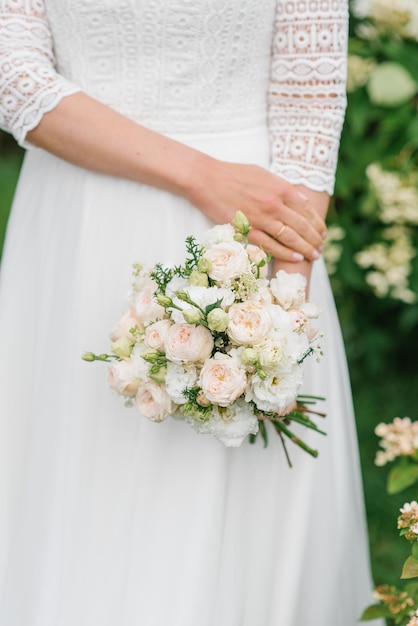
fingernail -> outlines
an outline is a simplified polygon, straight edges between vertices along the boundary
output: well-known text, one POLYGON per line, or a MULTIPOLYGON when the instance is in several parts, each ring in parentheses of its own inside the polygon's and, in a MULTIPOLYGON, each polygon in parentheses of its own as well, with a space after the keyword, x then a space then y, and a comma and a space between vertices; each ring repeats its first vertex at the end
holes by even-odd
POLYGON ((327 231, 323 231, 321 234, 322 239, 324 239, 324 241, 327 237, 327 231))
POLYGON ((321 255, 320 254, 317 250, 314 250, 312 254, 312 258, 313 260, 317 260, 319 259, 321 255))
POLYGON ((292 256, 293 260, 299 262, 304 260, 304 256, 302 254, 298 253, 293 253, 292 256))

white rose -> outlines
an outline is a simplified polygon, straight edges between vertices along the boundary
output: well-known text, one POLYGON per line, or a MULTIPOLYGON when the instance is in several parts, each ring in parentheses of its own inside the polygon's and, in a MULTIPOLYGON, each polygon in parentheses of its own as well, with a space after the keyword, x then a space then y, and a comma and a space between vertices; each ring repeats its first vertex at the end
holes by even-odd
POLYGON ((126 310, 118 322, 112 330, 110 334, 110 338, 113 343, 119 339, 126 338, 134 342, 134 338, 130 332, 131 329, 137 325, 143 330, 143 326, 136 314, 134 309, 132 307, 126 310))
POLYGON ((211 248, 216 245, 223 242, 230 242, 234 241, 235 229, 231 224, 224 224, 222 225, 217 225, 210 229, 204 234, 202 243, 206 249, 211 248))
POLYGON ((261 343, 257 345, 258 359, 263 370, 276 369, 280 366, 285 365, 286 361, 282 342, 275 336, 271 337, 268 337, 261 343))
POLYGON ((246 370, 237 359, 221 353, 216 353, 214 357, 206 361, 202 368, 199 381, 203 392, 210 401, 220 406, 226 407, 231 404, 244 392, 247 382, 246 370))
POLYGON ((163 351, 164 347, 164 342, 167 335, 169 329, 172 325, 172 321, 165 319, 156 322, 148 326, 145 331, 145 337, 144 341, 147 346, 151 348, 155 349, 159 351, 163 351))
POLYGON ((205 257, 211 261, 212 265, 211 269, 208 273, 210 277, 217 282, 221 283, 227 281, 237 278, 243 273, 249 270, 249 260, 245 248, 238 242, 233 241, 218 244, 205 252, 205 257))
POLYGON ((188 363, 203 362, 211 355, 214 345, 214 341, 212 335, 208 329, 202 326, 197 326, 185 324, 174 324, 168 331, 165 341, 165 352, 168 360, 178 364, 188 363))
POLYGON ((248 301, 232 305, 229 310, 229 321, 227 331, 228 335, 233 342, 239 345, 256 344, 263 340, 271 328, 271 319, 268 310, 265 306, 253 301, 248 301))
MULTIPOLYGON (((247 253, 252 263, 253 263, 257 266, 262 261, 267 261, 267 254, 260 247, 253 244, 249 244, 246 248, 247 253)), ((265 263, 262 267, 258 268, 259 278, 263 279, 267 277, 268 273, 268 263, 265 263)))
POLYGON ((135 310, 137 316, 141 322, 146 323, 152 322, 166 317, 165 309, 156 302, 154 295, 157 288, 155 282, 150 279, 144 280, 140 290, 136 293, 134 302, 135 310))
POLYGON ((272 278, 270 282, 270 288, 277 303, 286 310, 293 308, 300 308, 305 301, 306 295, 306 278, 302 275, 298 273, 289 274, 283 270, 279 270, 276 275, 276 278, 272 278))
POLYGON ((135 396, 142 381, 137 375, 135 366, 130 359, 125 359, 120 361, 116 361, 109 366, 108 375, 108 382, 111 388, 118 394, 126 396, 135 396))
POLYGON ((165 386, 168 394, 175 403, 179 405, 186 403, 187 401, 186 397, 182 393, 185 388, 192 388, 196 385, 197 377, 197 369, 193 366, 186 367, 174 363, 168 362, 167 365, 167 371, 165 381, 165 386))
POLYGON ((136 394, 134 403, 136 408, 142 415, 155 422, 161 422, 174 412, 177 407, 172 401, 165 389, 160 385, 152 381, 148 381, 148 382, 141 384, 136 394))
POLYGON ((250 384, 247 388, 245 399, 248 402, 252 400, 260 410, 267 412, 276 412, 281 413, 296 399, 298 391, 303 380, 303 368, 299 365, 294 365, 289 373, 276 373, 269 376, 264 380, 260 380, 257 374, 253 376, 250 384))

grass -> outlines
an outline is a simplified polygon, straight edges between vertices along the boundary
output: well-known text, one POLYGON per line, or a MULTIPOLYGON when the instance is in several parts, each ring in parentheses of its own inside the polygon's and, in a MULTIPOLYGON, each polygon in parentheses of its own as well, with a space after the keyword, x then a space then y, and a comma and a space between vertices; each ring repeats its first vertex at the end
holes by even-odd
POLYGON ((22 159, 22 155, 21 151, 13 150, 4 154, 0 154, 0 259, 2 251, 7 221, 14 192, 19 172, 22 159))

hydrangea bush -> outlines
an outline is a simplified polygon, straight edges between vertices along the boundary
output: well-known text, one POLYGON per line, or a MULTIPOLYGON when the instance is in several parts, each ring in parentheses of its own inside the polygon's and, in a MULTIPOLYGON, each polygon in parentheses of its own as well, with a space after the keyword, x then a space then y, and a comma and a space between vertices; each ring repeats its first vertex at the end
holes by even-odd
POLYGON ((404 354, 399 342, 411 342, 411 332, 418 334, 418 121, 417 107, 418 81, 418 3, 414 0, 352 0, 347 88, 348 92, 348 110, 342 138, 334 201, 330 214, 330 234, 324 255, 333 284, 345 330, 350 357, 363 363, 368 370, 381 367, 387 355, 404 354), (391 321, 391 334, 387 332, 387 318, 391 321), (363 313, 360 320, 354 313, 360 309, 363 313))

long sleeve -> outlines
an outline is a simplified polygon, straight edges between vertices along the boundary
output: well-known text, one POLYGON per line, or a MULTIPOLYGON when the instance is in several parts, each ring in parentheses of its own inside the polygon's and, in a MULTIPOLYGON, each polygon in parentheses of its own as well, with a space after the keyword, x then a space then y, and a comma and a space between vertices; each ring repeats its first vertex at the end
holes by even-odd
POLYGON ((344 119, 346 103, 346 56, 348 17, 347 0, 278 0, 273 43, 270 87, 268 95, 269 103, 269 121, 272 155, 272 171, 295 184, 299 183, 318 191, 333 192, 340 136, 344 119))
POLYGON ((13 134, 18 142, 26 147, 25 138, 28 131, 36 127, 44 114, 52 110, 63 97, 79 91, 79 88, 62 77, 55 71, 52 36, 47 19, 45 5, 42 0, 0 0, 0 128, 13 134))

